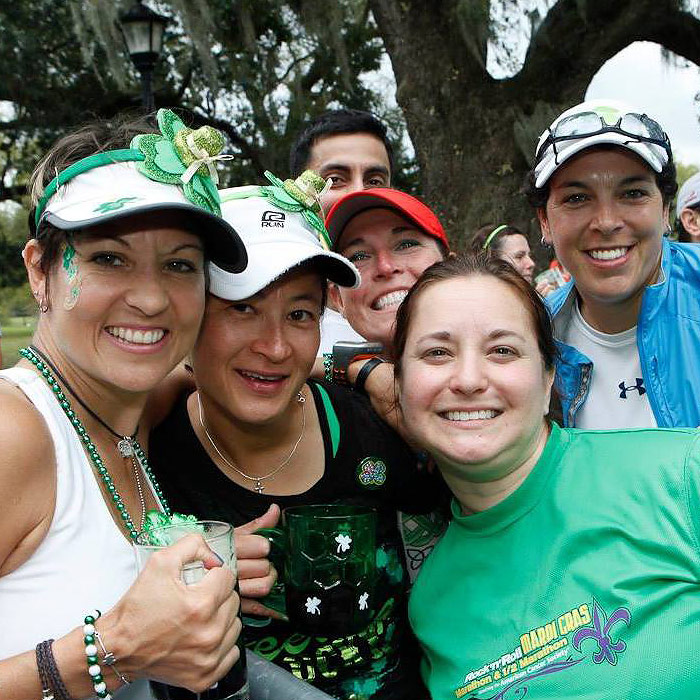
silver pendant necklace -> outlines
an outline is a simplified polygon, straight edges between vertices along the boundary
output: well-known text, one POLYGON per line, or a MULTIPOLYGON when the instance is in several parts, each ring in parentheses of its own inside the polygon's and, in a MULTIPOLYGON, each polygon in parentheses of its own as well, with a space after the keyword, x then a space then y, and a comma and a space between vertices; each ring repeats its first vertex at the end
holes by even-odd
POLYGON ((253 488, 258 494, 262 494, 265 487, 262 482, 273 477, 289 464, 304 436, 306 419, 305 412, 305 397, 299 392, 297 396, 297 400, 302 406, 302 426, 299 436, 287 457, 272 471, 267 474, 260 476, 252 476, 244 472, 234 463, 225 456, 218 447, 207 429, 203 419, 203 411, 200 396, 198 391, 197 396, 199 420, 201 426, 210 444, 222 461, 240 476, 249 481, 254 482, 253 488))
POLYGON ((141 480, 141 465, 136 452, 135 444, 139 428, 138 424, 133 435, 121 435, 117 432, 81 399, 64 377, 47 356, 33 345, 28 345, 29 350, 44 362, 47 366, 58 378, 68 392, 73 396, 86 412, 118 439, 117 444, 117 449, 122 458, 130 459, 133 469, 134 477, 141 508, 141 519, 140 528, 142 529, 145 522, 146 510, 146 503, 141 480))

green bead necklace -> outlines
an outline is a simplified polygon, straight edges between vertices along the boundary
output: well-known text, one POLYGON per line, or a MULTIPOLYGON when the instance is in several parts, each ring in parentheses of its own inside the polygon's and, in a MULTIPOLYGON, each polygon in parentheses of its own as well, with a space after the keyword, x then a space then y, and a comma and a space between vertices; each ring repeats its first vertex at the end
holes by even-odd
MULTIPOLYGON (((44 362, 27 347, 19 349, 19 354, 33 364, 54 393, 59 404, 82 442, 95 469, 110 495, 131 538, 135 540, 138 535, 138 531, 97 449, 82 423, 73 410, 69 401, 58 382, 44 362)), ((150 467, 145 453, 134 437, 133 442, 135 456, 153 487, 155 493, 166 515, 170 518, 171 512, 163 493, 150 467)))

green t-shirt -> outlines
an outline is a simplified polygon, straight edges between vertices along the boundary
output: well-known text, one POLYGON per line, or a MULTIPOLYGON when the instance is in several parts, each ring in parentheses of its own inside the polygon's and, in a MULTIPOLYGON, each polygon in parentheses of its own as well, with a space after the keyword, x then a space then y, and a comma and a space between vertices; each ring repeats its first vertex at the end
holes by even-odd
POLYGON ((512 700, 525 696, 529 699, 626 700, 639 698, 661 700, 700 698, 700 438, 696 430, 630 430, 613 432, 564 430, 555 425, 540 460, 519 489, 495 507, 466 517, 453 505, 453 522, 421 570, 410 597, 409 616, 425 653, 421 672, 434 700, 461 698, 512 700))

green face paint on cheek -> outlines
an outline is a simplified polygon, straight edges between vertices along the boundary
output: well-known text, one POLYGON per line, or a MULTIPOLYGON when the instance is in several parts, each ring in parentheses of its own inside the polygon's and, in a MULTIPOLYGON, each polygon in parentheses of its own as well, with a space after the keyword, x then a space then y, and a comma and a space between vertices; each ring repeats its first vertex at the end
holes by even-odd
POLYGON ((81 282, 79 274, 79 270, 76 258, 76 251, 72 244, 67 243, 64 250, 62 260, 63 266, 68 282, 68 290, 64 302, 64 308, 69 311, 77 304, 80 294, 81 286, 81 282))

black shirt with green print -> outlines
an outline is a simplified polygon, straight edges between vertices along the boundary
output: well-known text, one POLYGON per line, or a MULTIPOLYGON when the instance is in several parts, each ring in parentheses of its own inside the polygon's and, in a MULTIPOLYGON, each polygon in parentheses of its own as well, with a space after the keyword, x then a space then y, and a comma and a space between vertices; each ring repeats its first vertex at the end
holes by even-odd
POLYGON ((263 514, 273 502, 282 507, 328 503, 360 504, 375 508, 378 516, 377 543, 378 580, 375 589, 372 623, 359 633, 339 639, 314 637, 299 633, 289 623, 267 618, 245 618, 245 646, 337 698, 351 700, 418 700, 425 696, 418 673, 418 648, 408 625, 406 605, 408 582, 396 512, 427 513, 446 497, 442 479, 418 468, 416 456, 396 432, 378 417, 367 400, 351 390, 328 383, 308 380, 322 430, 326 466, 320 479, 302 495, 278 496, 248 490, 230 480, 210 459, 191 427, 186 408, 187 395, 182 395, 168 418, 152 432, 149 451, 151 464, 173 510, 241 525, 263 514))

